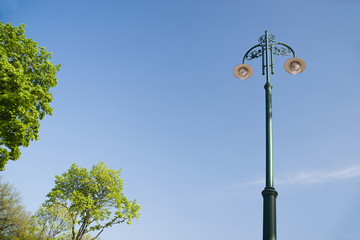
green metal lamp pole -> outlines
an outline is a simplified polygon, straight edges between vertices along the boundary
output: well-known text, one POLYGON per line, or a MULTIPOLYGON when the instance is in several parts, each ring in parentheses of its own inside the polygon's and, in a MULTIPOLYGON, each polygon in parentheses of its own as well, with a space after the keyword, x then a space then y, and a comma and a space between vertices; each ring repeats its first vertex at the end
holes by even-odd
POLYGON ((261 57, 262 59, 262 74, 266 76, 266 83, 264 87, 266 95, 266 182, 265 189, 261 192, 264 200, 263 221, 263 240, 276 240, 276 198, 278 194, 274 187, 273 166, 272 129, 272 93, 271 95, 272 85, 270 82, 270 70, 272 75, 274 73, 273 60, 273 55, 283 55, 287 56, 291 54, 294 56, 287 60, 284 67, 286 71, 292 74, 296 74, 302 72, 305 68, 305 62, 301 59, 295 57, 295 53, 292 48, 285 44, 275 41, 275 36, 269 34, 266 30, 265 34, 258 39, 259 43, 253 47, 244 55, 242 64, 238 65, 234 68, 234 76, 243 80, 248 78, 253 74, 253 69, 248 65, 244 63, 246 58, 248 60, 261 57))

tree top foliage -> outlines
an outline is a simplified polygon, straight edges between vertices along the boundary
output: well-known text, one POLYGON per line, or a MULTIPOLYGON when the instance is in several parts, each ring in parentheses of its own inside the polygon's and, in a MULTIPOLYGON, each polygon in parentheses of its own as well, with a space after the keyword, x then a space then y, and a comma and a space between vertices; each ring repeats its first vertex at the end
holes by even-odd
POLYGON ((19 240, 23 239, 30 240, 34 240, 31 233, 31 217, 30 213, 26 211, 21 200, 21 196, 14 187, 14 186, 8 183, 4 183, 0 176, 0 240, 19 240))
POLYGON ((44 227, 51 230, 49 226, 57 226, 57 229, 64 229, 56 234, 48 234, 54 236, 67 235, 66 231, 71 231, 71 240, 79 240, 88 233, 95 232, 95 237, 90 239, 97 239, 105 228, 111 227, 115 224, 124 223, 131 224, 132 220, 138 218, 140 207, 135 200, 131 201, 127 199, 123 192, 123 181, 120 177, 120 170, 115 170, 107 167, 104 163, 100 162, 89 171, 85 168, 81 168, 74 163, 69 170, 61 175, 56 175, 55 186, 47 195, 47 201, 43 204, 41 214, 38 214, 38 218, 44 227))
POLYGON ((19 146, 28 147, 31 140, 38 140, 40 123, 38 122, 47 114, 52 115, 52 109, 49 104, 52 102, 53 98, 49 90, 57 85, 57 79, 54 74, 60 70, 60 65, 55 65, 50 62, 52 53, 46 51, 44 47, 39 47, 37 43, 31 39, 25 37, 24 24, 14 28, 10 23, 4 24, 0 21, 0 170, 4 170, 5 165, 8 160, 17 160, 20 156, 19 146))

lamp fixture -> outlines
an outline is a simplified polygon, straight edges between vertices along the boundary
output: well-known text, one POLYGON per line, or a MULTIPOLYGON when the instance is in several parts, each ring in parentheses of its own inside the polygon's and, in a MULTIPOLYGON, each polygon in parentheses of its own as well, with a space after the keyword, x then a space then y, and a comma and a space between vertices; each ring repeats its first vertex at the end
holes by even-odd
POLYGON ((300 58, 294 57, 289 59, 285 62, 284 67, 285 71, 291 74, 296 74, 300 73, 305 70, 306 66, 306 65, 305 61, 300 58))
POLYGON ((253 73, 253 69, 250 65, 246 64, 240 64, 234 67, 233 73, 235 77, 240 79, 243 80, 247 79, 251 77, 253 73))

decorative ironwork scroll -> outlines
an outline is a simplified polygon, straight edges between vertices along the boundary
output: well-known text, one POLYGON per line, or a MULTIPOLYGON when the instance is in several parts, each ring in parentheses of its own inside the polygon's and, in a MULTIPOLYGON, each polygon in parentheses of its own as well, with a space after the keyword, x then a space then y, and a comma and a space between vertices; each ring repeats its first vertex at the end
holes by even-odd
MULTIPOLYGON (((288 56, 292 54, 295 58, 295 54, 292 48, 287 45, 283 43, 277 42, 275 36, 271 34, 269 34, 268 41, 268 47, 270 51, 273 55, 277 55, 288 56)), ((259 43, 259 44, 251 48, 244 56, 243 60, 251 60, 255 58, 258 58, 265 55, 266 47, 266 37, 267 36, 263 35, 258 39, 259 43), (255 49, 255 48, 259 48, 260 49, 255 49)))
POLYGON ((261 57, 263 53, 261 52, 263 52, 262 49, 257 49, 259 50, 254 50, 249 53, 246 55, 246 59, 249 60, 256 58, 261 57))
POLYGON ((265 69, 270 67, 272 75, 274 72, 273 55, 284 56, 288 56, 292 54, 294 58, 295 57, 295 53, 291 47, 283 43, 279 42, 276 41, 276 37, 272 34, 268 34, 266 38, 266 35, 262 35, 258 40, 259 43, 251 48, 247 51, 243 58, 243 64, 245 63, 245 59, 247 60, 251 60, 257 58, 262 58, 262 74, 265 75, 265 69), (266 56, 270 56, 270 61, 266 60, 266 56))
MULTIPOLYGON (((272 45, 272 53, 275 55, 282 55, 287 56, 291 55, 292 51, 292 50, 286 47, 281 46, 281 47, 276 46, 272 45)), ((280 43, 275 43, 278 44, 280 43)))

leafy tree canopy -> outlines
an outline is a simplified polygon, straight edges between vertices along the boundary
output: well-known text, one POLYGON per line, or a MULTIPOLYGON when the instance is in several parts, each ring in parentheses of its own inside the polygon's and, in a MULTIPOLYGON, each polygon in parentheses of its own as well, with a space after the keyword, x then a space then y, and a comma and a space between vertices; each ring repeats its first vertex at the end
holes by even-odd
POLYGON ((18 240, 25 239, 30 240, 34 239, 31 231, 32 227, 31 217, 30 213, 26 211, 22 203, 20 195, 13 186, 8 183, 4 183, 0 181, 0 239, 5 240, 18 240))
POLYGON ((58 230, 57 234, 52 233, 52 237, 67 236, 67 231, 71 231, 71 240, 81 240, 90 232, 94 232, 95 236, 90 238, 93 240, 98 238, 105 228, 124 222, 131 224, 132 220, 138 218, 140 207, 136 202, 136 200, 130 201, 123 195, 123 181, 120 177, 120 170, 115 170, 107 167, 104 163, 100 162, 99 164, 93 166, 89 172, 86 168, 81 168, 74 163, 69 170, 60 176, 56 176, 55 187, 48 193, 46 202, 43 205, 38 215, 39 225, 43 226, 48 229, 52 228, 58 230))
POLYGON ((25 37, 25 24, 18 27, 13 27, 10 23, 4 24, 0 21, 0 170, 4 170, 5 165, 8 160, 17 160, 20 156, 19 146, 28 147, 31 140, 38 140, 40 123, 38 122, 47 114, 52 115, 52 109, 49 105, 53 99, 49 89, 56 86, 57 82, 55 75, 61 65, 53 65, 50 61, 52 53, 46 51, 44 47, 38 47, 37 42, 25 37))
POLYGON ((34 232, 36 237, 41 240, 49 239, 58 240, 66 240, 71 239, 71 219, 68 213, 65 208, 60 205, 53 205, 47 206, 41 206, 37 212, 33 216, 34 225, 35 227, 34 232))

